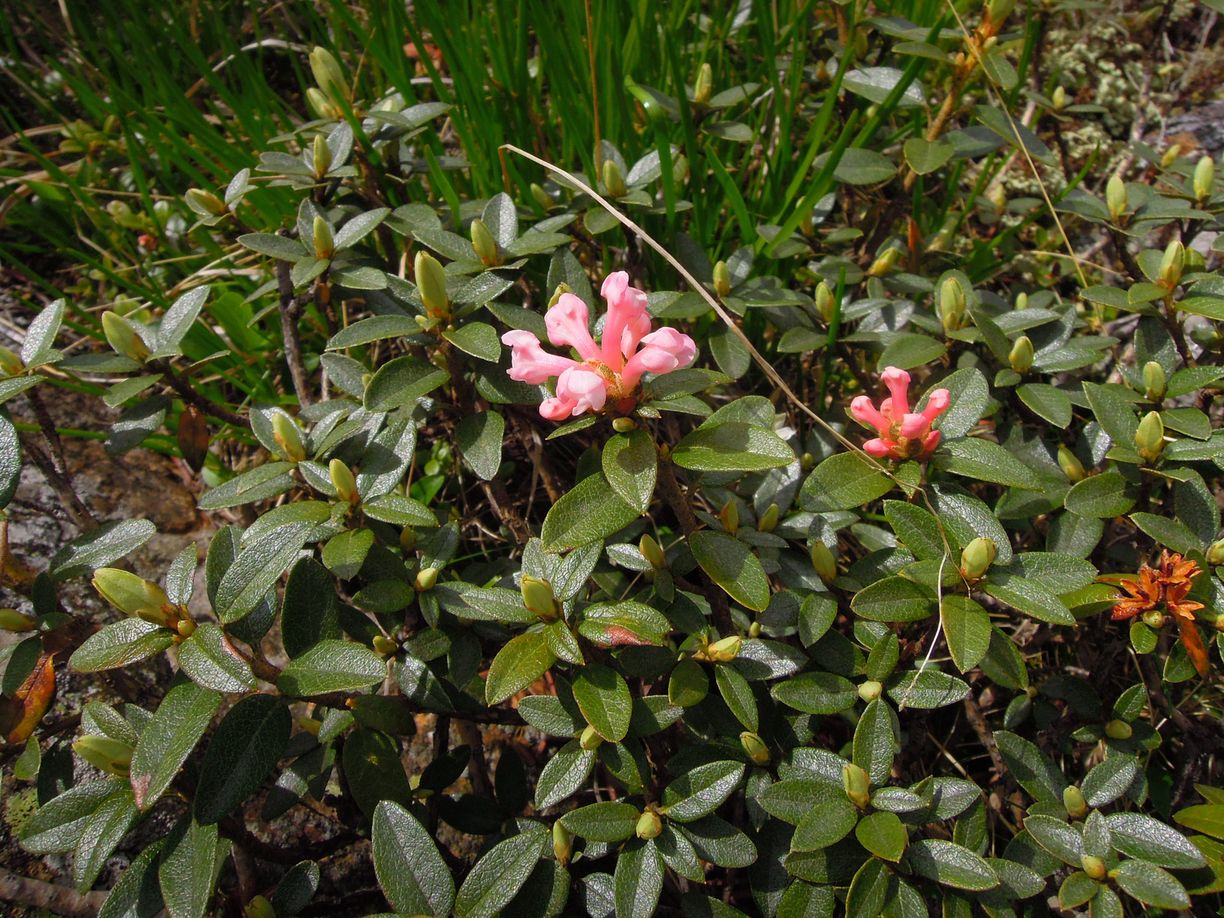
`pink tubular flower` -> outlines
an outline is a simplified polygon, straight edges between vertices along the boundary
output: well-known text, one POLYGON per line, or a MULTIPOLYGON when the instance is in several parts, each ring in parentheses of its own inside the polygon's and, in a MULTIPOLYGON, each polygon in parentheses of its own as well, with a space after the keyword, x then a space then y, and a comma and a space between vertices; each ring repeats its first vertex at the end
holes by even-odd
POLYGON ((858 396, 851 402, 850 413, 860 423, 875 430, 879 436, 864 443, 863 450, 875 458, 916 459, 927 459, 940 442, 941 432, 931 430, 931 425, 950 405, 950 392, 945 389, 937 389, 929 393, 926 406, 921 412, 910 412, 908 394, 911 379, 909 373, 894 367, 887 367, 881 377, 890 394, 877 409, 867 395, 858 396))
POLYGON ((598 413, 611 401, 620 411, 632 406, 632 396, 644 373, 661 374, 689 366, 696 358, 696 345, 690 337, 667 327, 652 332, 645 293, 629 285, 628 274, 622 271, 607 276, 600 290, 608 305, 600 342, 596 343, 589 331, 589 316, 586 304, 573 293, 563 293, 545 316, 548 341, 553 345, 573 348, 580 360, 545 352, 537 336, 525 330, 513 330, 503 334, 501 341, 512 348, 509 378, 537 386, 556 376, 555 396, 543 400, 539 411, 546 419, 558 421, 587 412, 598 413))

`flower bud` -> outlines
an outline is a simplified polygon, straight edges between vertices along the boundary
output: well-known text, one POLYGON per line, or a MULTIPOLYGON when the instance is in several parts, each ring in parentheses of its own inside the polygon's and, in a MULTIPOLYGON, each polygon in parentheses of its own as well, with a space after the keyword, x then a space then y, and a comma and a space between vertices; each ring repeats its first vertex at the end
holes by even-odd
POLYGON ((1166 619, 1164 614, 1158 610, 1153 609, 1143 613, 1141 619, 1144 624, 1154 630, 1158 630, 1164 626, 1166 619))
POLYGON ((967 304, 965 293, 960 281, 955 277, 947 277, 941 285, 939 290, 938 309, 940 319, 945 333, 950 333, 963 327, 967 304))
POLYGON ((334 237, 331 227, 322 216, 316 215, 313 222, 313 245, 316 258, 327 259, 331 258, 335 251, 334 237))
POLYGON ((0 630, 11 632, 29 632, 35 627, 35 619, 25 615, 12 608, 0 608, 0 630))
POLYGON ((848 798, 857 807, 864 810, 870 803, 870 779, 866 771, 860 766, 853 764, 848 764, 843 767, 842 776, 844 790, 848 798))
POLYGON ((638 838, 645 840, 656 838, 662 831, 662 821, 657 813, 648 809, 641 814, 637 821, 635 828, 635 833, 638 838))
POLYGON ((565 865, 569 863, 573 848, 573 835, 559 819, 552 825, 552 844, 554 856, 560 864, 565 865))
POLYGON ((162 626, 167 625, 169 618, 167 611, 172 605, 163 590, 156 584, 127 571, 114 568, 100 568, 95 571, 92 581, 94 588, 108 603, 127 615, 138 617, 162 626))
POLYGON ((733 534, 738 530, 739 522, 739 518, 738 507, 734 499, 730 499, 720 510, 718 516, 726 532, 733 534))
POLYGON ((1131 738, 1133 731, 1131 724, 1121 719, 1112 719, 1105 724, 1105 733, 1109 738, 1117 740, 1125 740, 1131 738))
POLYGON ((1063 86, 1059 85, 1054 90, 1051 97, 1052 106, 1055 112, 1060 112, 1066 107, 1067 101, 1067 94, 1063 86))
POLYGON ((89 734, 81 737, 72 744, 73 750, 80 758, 99 769, 108 773, 127 778, 134 747, 126 743, 106 736, 89 734))
POLYGON ((775 503, 771 503, 761 515, 758 521, 757 528, 759 532, 769 533, 775 529, 779 520, 780 511, 779 505, 775 503))
POLYGON ((1140 421, 1135 436, 1135 446, 1140 456, 1148 462, 1154 462, 1162 454, 1164 447, 1164 436, 1165 432, 1163 422, 1158 411, 1149 411, 1140 421))
POLYGON ((993 206, 997 214, 1002 214, 1007 204, 1007 196, 1004 187, 1000 184, 994 184, 987 191, 986 197, 993 206))
POLYGON ((999 27, 1006 19, 1014 9, 1016 0, 989 0, 987 8, 987 14, 989 21, 994 27, 993 31, 997 32, 999 27))
POLYGON ((1185 262, 1185 250, 1183 245, 1180 241, 1174 240, 1168 244, 1161 261, 1159 269, 1158 280, 1161 285, 1170 290, 1176 286, 1180 280, 1185 262))
POLYGON ((759 735, 755 732, 745 731, 740 734, 741 747, 747 756, 756 764, 763 767, 769 764, 771 757, 768 747, 759 735))
POLYGON ((857 692, 860 698, 865 702, 869 703, 878 699, 881 695, 883 691, 883 684, 876 680, 868 680, 859 685, 857 692))
POLYGON ((561 611, 555 600, 554 594, 550 583, 546 580, 524 575, 520 581, 520 590, 524 605, 529 610, 545 621, 553 621, 557 619, 561 611))
POLYGON ((1115 223, 1120 222, 1128 207, 1128 196, 1126 187, 1122 178, 1116 172, 1108 180, 1106 188, 1106 201, 1108 212, 1115 223))
POLYGON ((1100 881, 1106 877, 1107 873, 1107 864, 1099 857, 1085 854, 1081 856, 1081 866, 1084 872, 1093 880, 1100 881))
POLYGON ((296 462, 302 461, 307 457, 300 429, 289 415, 279 411, 273 414, 272 421, 273 437, 287 461, 296 462))
POLYGON ((1017 311, 1021 311, 1028 308, 1028 295, 1024 291, 1017 294, 1014 305, 1014 309, 1017 311))
POLYGON ((709 102, 712 94, 712 66, 708 63, 703 63, 700 67, 695 81, 694 92, 694 102, 700 105, 704 105, 709 102))
POLYGON ((1211 196, 1214 180, 1214 162, 1211 156, 1205 155, 1199 159, 1194 169, 1192 183, 1194 195, 1198 201, 1204 202, 1211 196))
POLYGON ((317 119, 331 119, 339 116, 336 108, 322 91, 315 87, 308 87, 305 92, 308 106, 317 119))
POLYGON ((1156 361, 1148 361, 1144 366, 1142 375, 1146 398, 1150 401, 1159 402, 1163 400, 1167 386, 1166 374, 1161 364, 1156 361))
POLYGON ((265 897, 261 895, 255 895, 244 907, 244 918, 277 918, 275 910, 270 901, 265 897))
POLYGON ((550 309, 558 303, 562 295, 566 293, 572 292, 572 288, 567 284, 563 282, 558 284, 553 292, 545 310, 550 309))
POLYGON ((21 374, 25 368, 23 363, 18 355, 10 349, 0 345, 0 373, 7 377, 11 377, 21 374))
POLYGON ((1217 565, 1224 564, 1224 539, 1220 539, 1212 543, 1206 553, 1206 558, 1207 562, 1213 565, 1217 565))
POLYGON ((580 746, 583 750, 590 751, 597 749, 603 743, 603 739, 593 726, 587 725, 580 734, 579 739, 580 746))
POLYGON ((543 187, 536 183, 531 183, 530 187, 530 191, 533 198, 538 207, 546 212, 555 206, 555 202, 543 187))
MULTIPOLYGON (((758 638, 762 632, 762 627, 759 621, 753 621, 749 626, 747 634, 748 633, 749 638, 758 638)), ((1221 616, 1222 620, 1224 620, 1224 616, 1221 616)))
POLYGON ((962 551, 960 571, 964 578, 974 582, 984 576, 995 559, 997 552, 996 544, 990 537, 976 537, 962 551))
POLYGON ((446 289, 445 271, 441 263, 426 251, 417 251, 414 261, 414 275, 422 301, 429 316, 439 318, 449 316, 450 304, 446 289))
POLYGON ((655 570, 663 570, 667 565, 666 556, 661 546, 650 534, 646 532, 639 541, 639 551, 655 570))
POLYGON ((1014 343, 1009 355, 1009 364, 1016 373, 1023 374, 1028 372, 1032 367, 1034 359, 1034 348, 1030 338, 1026 335, 1021 335, 1014 343))
POLYGON ((627 433, 635 429, 637 425, 633 418, 622 416, 613 419, 612 424, 614 431, 621 433, 627 433))
POLYGON ((902 253, 901 249, 891 246, 878 254, 866 273, 870 277, 880 277, 890 272, 899 260, 902 253))
POLYGON ((392 638, 380 634, 375 636, 372 640, 372 647, 375 652, 381 656, 386 657, 394 656, 399 650, 399 644, 392 638))
POLYGON ((190 188, 186 193, 185 197, 189 206, 198 213, 213 216, 218 216, 225 213, 227 209, 223 201, 211 192, 197 188, 190 188))
POLYGON ((348 98, 350 94, 348 85, 338 62, 334 56, 324 48, 316 46, 310 53, 309 62, 313 77, 320 90, 333 99, 348 98))
POLYGON ((623 176, 616 162, 610 158, 603 161, 602 175, 605 193, 610 197, 616 198, 625 195, 628 190, 623 176))
POLYGON ((1060 445, 1058 449, 1057 460, 1060 467, 1069 480, 1074 483, 1082 480, 1087 476, 1083 465, 1073 451, 1065 445, 1060 445))
POLYGON ((331 166, 333 157, 325 135, 319 134, 314 137, 312 144, 312 155, 314 176, 318 181, 325 177, 331 166))
POLYGON ((742 638, 736 635, 723 638, 708 645, 706 652, 707 658, 713 662, 730 662, 738 655, 742 647, 742 638))
POLYGON ((328 469, 331 482, 336 491, 339 498, 351 504, 359 503, 359 495, 355 478, 350 468, 339 457, 331 460, 328 469))
POLYGON ((417 543, 417 535, 415 530, 408 525, 401 530, 399 538, 399 543, 401 548, 405 553, 410 552, 414 549, 417 543))
POLYGON ((837 570, 836 561, 832 553, 822 540, 817 539, 812 542, 810 549, 810 557, 812 564, 821 580, 826 583, 832 582, 837 577, 837 570))
POLYGON ((470 239, 478 257, 486 267, 495 267, 501 265, 503 260, 500 254, 498 244, 482 219, 475 218, 470 225, 470 239))
POLYGON ((102 314, 101 319, 104 335, 112 348, 118 353, 142 364, 151 352, 134 327, 126 319, 114 312, 107 311, 102 314))
POLYGON ((1179 144, 1173 142, 1166 150, 1162 156, 1161 161, 1161 167, 1167 169, 1175 162, 1182 152, 1179 144))
POLYGON ((729 269, 725 261, 720 260, 713 266, 713 286, 716 293, 721 297, 726 297, 731 291, 732 287, 732 283, 729 269))
POLYGON ((426 592, 433 589, 437 582, 439 574, 439 568, 431 566, 420 570, 416 576, 414 582, 414 587, 419 592, 426 592))
POLYGON ((1070 785, 1064 789, 1062 796, 1064 807, 1072 819, 1081 819, 1088 814, 1088 806, 1082 792, 1078 786, 1070 785))
POLYGON ((826 325, 832 324, 835 313, 835 305, 833 292, 826 282, 822 281, 816 286, 815 297, 815 302, 817 313, 826 325))

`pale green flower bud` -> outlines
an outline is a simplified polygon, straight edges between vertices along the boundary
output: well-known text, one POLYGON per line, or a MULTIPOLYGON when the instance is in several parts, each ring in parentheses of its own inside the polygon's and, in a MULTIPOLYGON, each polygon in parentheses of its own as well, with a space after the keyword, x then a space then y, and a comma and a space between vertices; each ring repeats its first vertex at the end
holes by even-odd
POLYGON ((1107 866, 1104 860, 1096 856, 1085 854, 1081 856, 1081 866, 1084 872, 1092 879, 1098 881, 1104 880, 1107 874, 1107 866))
POLYGON ((140 363, 144 362, 150 354, 150 350, 134 327, 126 319, 114 312, 106 311, 101 316, 104 335, 112 348, 121 355, 140 363))
POLYGON ((771 757, 768 747, 757 733, 746 731, 740 734, 741 747, 747 756, 756 764, 762 767, 769 764, 771 757))
POLYGON ((663 824, 658 814, 652 810, 647 810, 642 813, 637 822, 635 828, 635 833, 638 838, 645 840, 656 838, 662 832, 663 824))
POLYGON ((1064 807, 1071 819, 1081 819, 1088 814, 1088 806, 1082 792, 1078 786, 1070 785, 1064 789, 1062 796, 1064 807))
POLYGON ((316 257, 323 259, 330 259, 335 251, 334 235, 330 226, 322 216, 316 215, 313 222, 313 246, 316 257))
POLYGON ((771 503, 761 515, 758 521, 757 527, 758 531, 768 533, 773 531, 776 527, 779 520, 780 512, 779 506, 775 503, 771 503))
POLYGON ((632 417, 622 416, 613 419, 612 424, 613 429, 618 433, 627 433, 637 428, 637 424, 632 417))
POLYGON ((607 158, 602 165, 602 175, 605 192, 609 197, 617 198, 627 194, 627 188, 624 177, 615 161, 607 158))
POLYGON ((315 87, 308 87, 305 92, 307 103, 312 113, 319 119, 332 119, 339 116, 335 106, 322 91, 315 87))
POLYGON ((1141 619, 1143 623, 1153 630, 1158 630, 1164 626, 1166 619, 1165 615, 1158 610, 1153 609, 1143 613, 1141 619))
POLYGON ((1159 271, 1159 283, 1167 289, 1173 289, 1180 280, 1185 262, 1185 250, 1183 245, 1180 241, 1174 240, 1167 247, 1161 261, 1159 271))
POLYGON ((418 250, 414 260, 414 273, 417 286, 428 315, 437 318, 449 316, 450 304, 446 289, 445 271, 441 263, 425 250, 418 250))
POLYGON ((880 277, 892 271, 902 255, 901 249, 891 246, 878 254, 866 273, 870 277, 880 277))
POLYGON ((710 644, 706 649, 706 655, 711 662, 730 662, 738 655, 742 647, 742 638, 736 635, 723 638, 710 644))
POLYGON ((1106 188, 1106 201, 1108 212, 1115 223, 1120 222, 1128 207, 1128 195, 1125 183, 1119 175, 1114 174, 1109 177, 1106 188))
POLYGON ((870 778, 866 771, 860 766, 853 764, 848 764, 843 767, 842 776, 844 790, 849 800, 858 808, 865 809, 870 803, 870 778))
POLYGON ((544 621, 553 621, 557 619, 561 611, 557 603, 550 583, 546 580, 524 575, 520 580, 520 591, 525 607, 544 621))
POLYGON ((965 579, 975 581, 984 576, 997 556, 997 549, 994 541, 987 537, 976 537, 962 551, 960 570, 965 579))
POLYGON ((398 652, 399 648, 399 644, 393 639, 383 635, 376 635, 372 641, 372 646, 374 651, 381 656, 386 657, 392 656, 398 652))
POLYGON ((546 310, 551 308, 556 305, 563 294, 572 292, 572 288, 567 284, 563 282, 558 284, 553 292, 547 305, 546 310))
POLYGON ((84 735, 72 744, 73 751, 83 760, 105 772, 122 777, 128 777, 132 754, 134 750, 132 746, 119 740, 100 735, 84 735))
POLYGON ((573 834, 558 820, 552 825, 552 843, 554 856, 559 863, 563 865, 568 864, 572 854, 573 846, 573 834))
POLYGON ((1063 86, 1059 85, 1054 90, 1051 97, 1054 112, 1060 112, 1067 106, 1067 94, 1063 86))
POLYGON ((1023 375, 1031 369, 1034 359, 1034 347, 1027 335, 1021 335, 1014 343, 1009 355, 1009 362, 1011 367, 1015 372, 1023 375))
POLYGON ((316 46, 310 53, 309 62, 313 77, 320 90, 333 99, 349 98, 350 94, 349 87, 338 62, 334 56, 324 48, 316 46))
POLYGON ((1112 719, 1105 724, 1105 733, 1109 738, 1117 740, 1125 740, 1130 738, 1133 734, 1133 729, 1130 723, 1120 719, 1112 719))
POLYGON ((722 507, 718 515, 721 523, 727 532, 733 534, 738 530, 739 522, 739 516, 738 507, 735 501, 731 499, 722 507))
POLYGON ((130 572, 114 568, 100 568, 93 573, 92 584, 97 592, 109 603, 124 614, 146 620, 158 625, 167 626, 170 617, 168 613, 172 606, 165 592, 155 583, 145 580, 130 572))
POLYGON ((821 580, 826 583, 833 581, 837 575, 836 560, 828 547, 823 541, 817 539, 812 542, 809 553, 812 564, 821 580))
POLYGON ((1145 396, 1149 401, 1158 402, 1163 400, 1167 386, 1166 374, 1161 364, 1156 361, 1149 361, 1144 365, 1142 377, 1145 389, 1145 396))
POLYGON ((1192 187, 1197 200, 1204 202, 1211 196, 1214 180, 1214 162, 1212 157, 1205 155, 1199 159, 1193 173, 1192 187))
POLYGON ((834 293, 826 282, 822 281, 816 286, 815 297, 815 302, 817 313, 826 325, 832 324, 835 313, 834 293))
POLYGON ((712 94, 712 66, 708 63, 703 63, 700 67, 696 78, 694 90, 694 101, 699 105, 704 105, 709 102, 712 94))
POLYGON ((990 21, 996 28, 1003 23, 1014 9, 1016 0, 990 0, 987 9, 987 13, 990 21))
POLYGON ((1163 451, 1165 430, 1161 416, 1158 411, 1150 411, 1141 420, 1137 429, 1134 442, 1139 455, 1148 462, 1153 462, 1158 459, 1163 451))
POLYGON ((189 206, 197 213, 210 216, 218 216, 225 213, 227 209, 223 201, 211 192, 197 188, 190 188, 186 193, 185 197, 189 206))
POLYGON ((547 211, 555 206, 555 202, 542 186, 536 183, 531 183, 530 187, 530 191, 534 201, 542 210, 547 211))
POLYGON ((10 377, 18 375, 24 372, 25 368, 19 356, 9 348, 0 345, 0 373, 3 373, 6 377, 10 377))
POLYGON ((868 680, 859 685, 857 692, 860 698, 865 702, 869 703, 880 698, 884 688, 882 683, 876 680, 868 680))
POLYGON ((290 416, 280 411, 273 414, 272 421, 273 437, 280 449, 284 458, 292 462, 301 462, 307 457, 300 429, 290 416))
POLYGON ((1172 143, 1166 150, 1161 159, 1161 167, 1167 169, 1175 162, 1182 152, 1180 144, 1172 143))
POLYGON ((437 582, 439 574, 439 569, 435 567, 428 567, 419 571, 415 578, 414 585, 415 589, 419 592, 427 592, 433 589, 437 582))
POLYGON ((244 918, 277 918, 274 908, 269 900, 265 897, 261 895, 255 895, 244 907, 244 918))
POLYGON ((1224 564, 1224 539, 1220 539, 1212 543, 1206 553, 1206 559, 1210 564, 1215 565, 1224 564))
POLYGON ((716 293, 721 297, 725 297, 731 292, 732 284, 730 273, 726 261, 720 260, 715 263, 713 270, 713 285, 716 293))
POLYGON ((487 227, 481 219, 477 218, 473 220, 470 226, 470 236, 473 247, 482 264, 488 267, 495 267, 500 265, 503 261, 496 241, 487 227))
POLYGON ((329 476, 339 498, 351 504, 359 502, 359 495, 354 475, 350 468, 341 459, 335 458, 329 464, 329 476))
POLYGON ((964 289, 958 279, 950 276, 944 280, 939 289, 938 311, 945 333, 951 333, 963 327, 965 314, 967 309, 967 303, 964 289))
POLYGON ((1028 308, 1028 295, 1024 291, 1017 294, 1014 305, 1015 311, 1021 311, 1028 308))
POLYGON ((331 149, 322 133, 314 137, 312 144, 312 157, 315 180, 321 179, 326 175, 332 163, 333 158, 331 149))
POLYGON ((587 725, 580 734, 579 740, 580 746, 583 750, 590 751, 597 749, 603 743, 603 739, 593 726, 587 725))
POLYGON ((1086 476, 1086 471, 1083 465, 1073 451, 1065 445, 1060 445, 1058 449, 1057 458, 1059 466, 1070 481, 1074 483, 1083 480, 1086 476))
POLYGON ((666 556, 660 544, 647 532, 641 538, 639 542, 639 550, 655 570, 663 570, 667 565, 666 556))

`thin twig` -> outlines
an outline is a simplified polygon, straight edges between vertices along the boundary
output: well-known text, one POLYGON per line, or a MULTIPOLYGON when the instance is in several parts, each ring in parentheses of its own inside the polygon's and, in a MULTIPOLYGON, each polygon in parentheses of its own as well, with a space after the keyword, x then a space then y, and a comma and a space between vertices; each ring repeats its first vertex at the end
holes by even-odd
POLYGON ((280 312, 286 362, 289 369, 293 387, 300 406, 304 408, 311 404, 307 377, 302 355, 300 335, 297 325, 297 320, 300 313, 300 305, 295 297, 291 275, 291 268, 288 262, 277 261, 277 273, 280 302, 280 312))
POLYGON ((153 363, 157 370, 162 373, 165 381, 184 402, 200 410, 203 414, 211 416, 225 423, 246 429, 250 429, 250 422, 245 418, 213 402, 202 395, 180 376, 167 359, 153 363))
POLYGON ((74 490, 66 474, 61 474, 48 454, 35 442, 27 437, 21 437, 22 449, 31 459, 60 499, 77 528, 83 532, 93 530, 99 525, 96 519, 74 490))
POLYGON ((72 888, 22 876, 0 867, 0 901, 33 909, 45 910, 65 918, 95 918, 107 897, 107 892, 81 893, 72 888))

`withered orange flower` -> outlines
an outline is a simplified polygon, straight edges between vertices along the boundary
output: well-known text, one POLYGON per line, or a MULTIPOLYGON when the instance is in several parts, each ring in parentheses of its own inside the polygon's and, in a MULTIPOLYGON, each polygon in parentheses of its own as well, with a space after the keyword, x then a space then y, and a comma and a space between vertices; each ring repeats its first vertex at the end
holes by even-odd
POLYGON ((1143 565, 1135 578, 1123 578, 1118 584, 1126 595, 1114 605, 1111 615, 1112 620, 1126 620, 1150 611, 1163 612, 1172 616, 1178 625, 1181 639, 1196 670, 1205 679, 1209 671, 1209 657, 1194 615, 1204 604, 1187 598, 1192 586, 1192 580, 1201 573, 1195 561, 1184 559, 1180 554, 1163 551, 1157 568, 1143 565))

